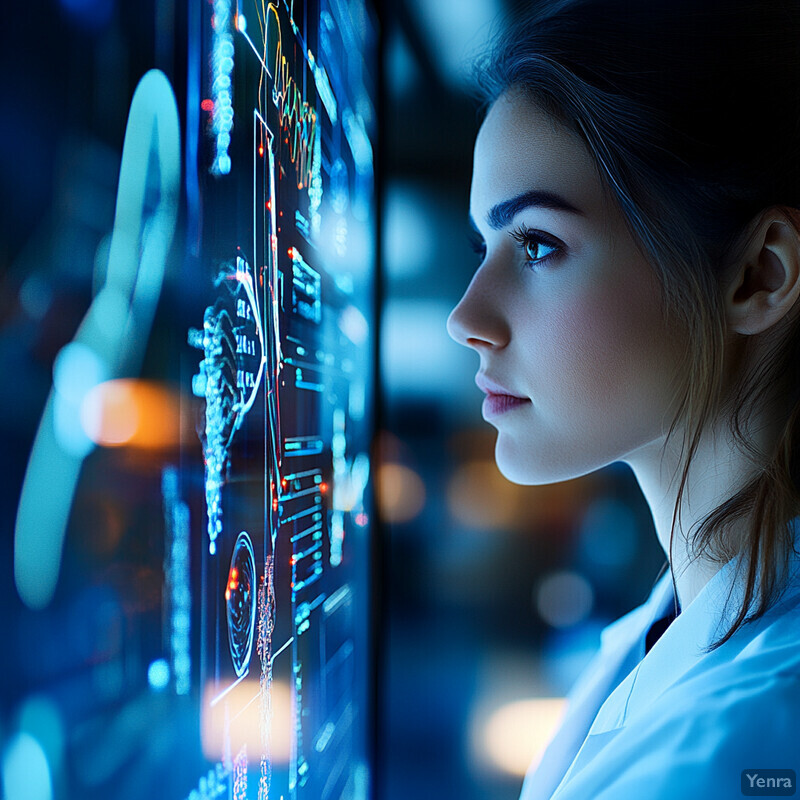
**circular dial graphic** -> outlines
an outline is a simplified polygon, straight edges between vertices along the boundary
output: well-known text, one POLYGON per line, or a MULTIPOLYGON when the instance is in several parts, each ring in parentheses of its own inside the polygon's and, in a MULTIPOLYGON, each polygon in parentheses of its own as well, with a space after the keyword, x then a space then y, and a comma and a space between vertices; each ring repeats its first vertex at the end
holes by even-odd
POLYGON ((237 677, 241 677, 247 669, 251 655, 254 633, 256 609, 256 570, 254 552, 250 538, 246 532, 242 531, 236 540, 229 570, 225 593, 227 612, 229 642, 232 661, 237 677))

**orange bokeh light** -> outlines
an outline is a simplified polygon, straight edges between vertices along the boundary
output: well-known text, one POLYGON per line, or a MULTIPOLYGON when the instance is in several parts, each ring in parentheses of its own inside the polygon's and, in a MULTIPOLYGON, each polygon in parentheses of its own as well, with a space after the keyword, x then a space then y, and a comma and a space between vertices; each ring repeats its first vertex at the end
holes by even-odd
MULTIPOLYGON (((254 744, 261 741, 262 709, 259 701, 260 687, 258 677, 249 677, 236 685, 220 700, 214 701, 222 687, 212 682, 208 682, 203 693, 201 732, 203 754, 211 761, 220 760, 225 757, 226 749, 237 752, 246 744, 249 753, 254 744), (235 724, 226 724, 226 720, 236 720, 235 724), (228 730, 230 739, 225 738, 228 730)), ((290 687, 286 681, 274 679, 271 685, 271 723, 269 727, 270 754, 273 764, 282 765, 289 763, 292 743, 292 700, 290 687)))
POLYGON ((179 446, 181 431, 180 400, 178 392, 159 382, 128 379, 117 379, 100 383, 88 392, 81 407, 81 424, 88 437, 98 445, 108 447, 125 446, 149 450, 170 448, 179 446))

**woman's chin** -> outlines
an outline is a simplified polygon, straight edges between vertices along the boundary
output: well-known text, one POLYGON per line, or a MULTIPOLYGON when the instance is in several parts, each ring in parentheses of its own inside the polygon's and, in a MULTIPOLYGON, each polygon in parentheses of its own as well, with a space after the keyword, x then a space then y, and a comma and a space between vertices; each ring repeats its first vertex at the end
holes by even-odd
POLYGON ((528 446, 500 432, 495 447, 495 459, 499 470, 504 477, 513 483, 521 485, 540 485, 555 482, 559 479, 552 475, 552 471, 541 457, 542 453, 535 454, 532 446, 528 446))
POLYGON ((506 434, 499 433, 495 448, 495 459, 499 470, 504 477, 513 483, 521 485, 545 485, 573 479, 594 471, 600 467, 584 464, 574 464, 565 459, 566 450, 560 447, 556 453, 530 443, 525 443, 506 434))

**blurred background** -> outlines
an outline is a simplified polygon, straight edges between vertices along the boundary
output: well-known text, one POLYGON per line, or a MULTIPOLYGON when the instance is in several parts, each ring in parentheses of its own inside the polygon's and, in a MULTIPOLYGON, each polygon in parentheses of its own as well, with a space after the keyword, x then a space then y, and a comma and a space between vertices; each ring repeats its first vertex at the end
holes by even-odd
MULTIPOLYGON (((380 397, 376 484, 384 543, 378 725, 379 799, 517 798, 525 768, 539 755, 559 716, 561 699, 599 644, 600 629, 645 599, 664 560, 646 507, 628 467, 616 464, 586 478, 546 487, 516 487, 501 477, 493 462, 494 429, 480 419, 481 394, 473 382, 478 357, 448 339, 444 323, 478 263, 469 243, 467 218, 472 146, 480 121, 470 76, 471 59, 486 43, 494 19, 507 8, 503 0, 385 0, 377 10, 381 33, 382 82, 378 169, 381 209, 380 397)), ((55 356, 72 337, 92 298, 104 239, 111 228, 126 112, 136 80, 151 66, 179 75, 188 55, 180 44, 184 14, 177 0, 51 0, 4 9, 2 109, 0 259, 0 446, 3 452, 1 593, 6 631, 0 659, 5 688, 0 695, 0 748, 4 796, 10 800, 61 797, 59 785, 101 790, 123 768, 134 776, 118 797, 138 796, 148 768, 174 739, 193 734, 192 707, 165 706, 157 693, 126 705, 120 698, 161 637, 163 564, 162 470, 193 433, 179 414, 180 348, 204 305, 198 289, 168 273, 143 361, 142 382, 133 401, 142 414, 165 423, 153 440, 131 441, 124 447, 100 447, 86 461, 70 524, 54 612, 43 615, 22 606, 13 579, 13 526, 28 456, 53 378, 55 356), (82 719, 78 700, 83 692, 100 693, 105 715, 82 719), (142 719, 158 734, 142 744, 142 719)), ((177 797, 203 768, 199 761, 175 765, 160 797, 177 797)))

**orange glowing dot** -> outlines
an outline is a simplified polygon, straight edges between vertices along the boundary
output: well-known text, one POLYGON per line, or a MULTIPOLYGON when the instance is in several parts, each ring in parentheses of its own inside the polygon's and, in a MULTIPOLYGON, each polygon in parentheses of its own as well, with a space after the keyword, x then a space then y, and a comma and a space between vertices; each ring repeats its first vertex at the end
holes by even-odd
POLYGON ((214 107, 214 103, 213 100, 207 98, 201 102, 201 106, 202 110, 209 112, 213 111, 214 107))
POLYGON ((281 216, 283 216, 283 212, 281 211, 279 211, 279 216, 283 217, 281 216))
POLYGON ((326 493, 328 489, 328 484, 324 482, 319 485, 320 492, 324 494, 325 493, 326 493))
POLYGON ((294 565, 296 562, 296 557, 294 556, 293 555, 290 559, 290 565, 294 565))
POLYGON ((298 189, 302 189, 303 188, 303 184, 304 183, 300 182, 298 184, 298 189))
POLYGON ((287 484, 287 480, 286 479, 282 479, 281 482, 281 486, 285 488, 287 484))
POLYGON ((259 154, 259 156, 263 156, 264 154, 264 147, 260 145, 258 150, 259 154))
POLYGON ((271 202, 269 199, 265 204, 266 207, 269 211, 271 208, 271 202))
POLYGON ((277 510, 278 506, 278 502, 277 498, 275 499, 273 499, 273 503, 272 504, 273 510, 277 510))
POLYGON ((284 140, 284 142, 288 144, 289 140, 287 136, 284 140))
POLYGON ((233 579, 237 578, 238 574, 238 570, 235 567, 231 569, 231 575, 232 579, 233 579))
POLYGON ((230 599, 230 589, 226 590, 225 595, 226 601, 229 601, 230 599))

